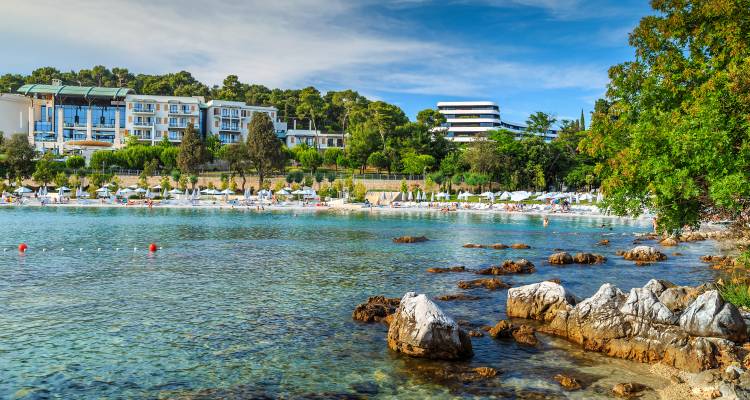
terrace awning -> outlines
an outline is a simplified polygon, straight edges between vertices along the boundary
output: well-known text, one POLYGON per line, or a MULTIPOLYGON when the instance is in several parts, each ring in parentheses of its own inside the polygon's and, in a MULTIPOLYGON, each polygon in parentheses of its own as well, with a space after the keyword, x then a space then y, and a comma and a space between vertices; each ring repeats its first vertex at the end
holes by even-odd
POLYGON ((109 98, 113 99, 124 98, 126 95, 134 93, 134 90, 129 88, 113 88, 85 86, 53 85, 39 84, 27 84, 20 87, 17 92, 27 96, 31 94, 40 94, 58 96, 65 96, 80 97, 88 99, 93 98, 109 98))

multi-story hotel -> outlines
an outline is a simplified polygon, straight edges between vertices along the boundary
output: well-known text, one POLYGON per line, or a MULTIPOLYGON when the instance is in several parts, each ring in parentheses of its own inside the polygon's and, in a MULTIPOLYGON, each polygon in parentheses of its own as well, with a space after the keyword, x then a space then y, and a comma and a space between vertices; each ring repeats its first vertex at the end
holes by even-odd
POLYGON ((551 129, 543 133, 533 133, 527 131, 527 127, 521 124, 506 122, 501 120, 499 108, 496 103, 488 101, 467 101, 465 102, 438 102, 437 106, 440 113, 446 118, 446 122, 442 128, 446 131, 447 138, 457 142, 470 142, 482 137, 487 137, 487 131, 504 129, 515 133, 517 138, 530 134, 541 136, 548 142, 557 137, 557 131, 551 129))
MULTIPOLYGON (((269 114, 271 121, 276 121, 277 111, 276 107, 271 107, 251 106, 241 102, 218 100, 211 100, 206 105, 206 131, 210 134, 217 136, 222 144, 236 143, 247 138, 249 124, 254 114, 258 112, 269 114)), ((278 133, 280 129, 279 123, 275 122, 275 127, 278 133)))
POLYGON ((191 123, 201 136, 214 135, 224 144, 236 143, 247 138, 249 123, 255 112, 267 113, 273 122, 277 136, 291 147, 300 143, 307 143, 320 149, 343 146, 343 136, 339 134, 327 134, 306 129, 297 129, 296 122, 293 129, 287 129, 287 124, 277 120, 277 108, 253 106, 240 102, 213 100, 206 103, 203 97, 194 97, 139 95, 128 88, 115 88, 68 86, 57 81, 51 85, 29 84, 17 89, 21 96, 3 94, 0 98, 0 116, 8 127, 6 133, 28 132, 29 141, 41 152, 51 151, 58 154, 72 152, 87 155, 98 149, 116 149, 124 146, 129 137, 135 137, 140 141, 156 144, 165 138, 174 143, 181 142, 185 130, 191 123))
POLYGON ((124 98, 133 91, 127 88, 113 88, 64 86, 58 81, 51 85, 31 84, 24 85, 18 89, 18 92, 28 97, 28 131, 29 141, 40 151, 50 151, 61 153, 65 150, 79 150, 83 152, 110 147, 123 142, 126 117, 124 98))
MULTIPOLYGON (((140 140, 155 143, 161 141, 165 137, 170 141, 176 143, 181 142, 185 130, 191 122, 198 132, 202 132, 202 123, 204 110, 202 106, 205 100, 201 97, 157 96, 128 94, 125 98, 126 112, 125 136, 133 135, 140 140)), ((114 142, 115 147, 119 147, 122 143, 114 142)))

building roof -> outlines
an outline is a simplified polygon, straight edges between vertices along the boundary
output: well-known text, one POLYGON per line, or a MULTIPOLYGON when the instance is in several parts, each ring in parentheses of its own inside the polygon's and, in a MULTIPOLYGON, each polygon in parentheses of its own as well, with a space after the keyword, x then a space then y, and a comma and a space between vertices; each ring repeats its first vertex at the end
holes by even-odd
POLYGON ((111 98, 113 99, 125 97, 127 94, 134 93, 133 89, 127 88, 112 88, 100 87, 80 86, 58 85, 32 84, 27 84, 20 87, 16 92, 26 95, 35 94, 74 96, 89 98, 111 98))

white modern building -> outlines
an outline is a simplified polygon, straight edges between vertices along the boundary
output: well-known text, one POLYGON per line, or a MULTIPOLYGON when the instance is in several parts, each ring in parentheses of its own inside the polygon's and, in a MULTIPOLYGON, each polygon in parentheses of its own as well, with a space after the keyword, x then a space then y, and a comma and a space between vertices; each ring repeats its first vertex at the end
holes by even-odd
POLYGON ((31 106, 31 99, 25 96, 14 94, 6 94, 0 93, 0 130, 7 138, 14 134, 19 133, 27 134, 29 131, 29 114, 31 106))
POLYGON ((165 137, 172 142, 181 142, 183 134, 189 123, 192 123, 197 132, 201 132, 202 119, 201 106, 204 102, 203 97, 154 96, 129 94, 125 98, 125 110, 126 114, 125 133, 122 143, 125 142, 127 136, 133 135, 142 141, 157 143, 165 137))
POLYGON ((287 129, 284 135, 284 140, 288 148, 303 144, 319 150, 324 150, 328 148, 343 148, 344 144, 344 135, 341 133, 324 133, 318 130, 313 130, 309 127, 305 129, 298 125, 296 120, 292 120, 292 129, 287 129))
MULTIPOLYGON (((470 142, 482 137, 487 137, 487 131, 504 129, 515 133, 517 138, 530 134, 525 125, 502 121, 500 115, 499 107, 495 102, 487 101, 464 101, 460 102, 438 102, 438 111, 446 118, 446 122, 442 128, 446 131, 446 137, 450 140, 457 142, 470 142)), ((532 133, 542 137, 548 142, 557 137, 557 130, 550 130, 544 133, 532 133)))
MULTIPOLYGON (((255 113, 266 113, 270 117, 271 121, 276 121, 277 109, 274 107, 251 106, 241 102, 218 100, 212 100, 205 105, 206 111, 206 133, 216 135, 222 144, 227 144, 236 143, 245 140, 247 137, 250 121, 255 113)), ((274 126, 278 129, 277 122, 274 126)))

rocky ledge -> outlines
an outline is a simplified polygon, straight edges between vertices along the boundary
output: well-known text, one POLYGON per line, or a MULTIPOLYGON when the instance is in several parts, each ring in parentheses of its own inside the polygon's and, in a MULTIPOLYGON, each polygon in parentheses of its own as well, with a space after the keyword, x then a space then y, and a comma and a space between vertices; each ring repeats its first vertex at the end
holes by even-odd
POLYGON ((560 285, 552 282, 543 282, 509 289, 506 314, 510 317, 533 319, 545 322, 537 331, 562 337, 580 345, 587 350, 600 352, 610 356, 644 362, 659 362, 680 369, 692 372, 727 366, 739 362, 740 347, 736 344, 746 341, 748 337, 747 326, 736 307, 723 301, 717 290, 708 285, 695 288, 677 286, 667 281, 651 280, 642 288, 634 288, 627 295, 611 284, 605 284, 591 297, 581 301, 560 285))
POLYGON ((433 359, 454 360, 470 358, 473 354, 470 337, 453 319, 448 316, 433 302, 426 295, 409 292, 404 295, 396 312, 392 319, 388 332, 387 340, 389 348, 397 352, 412 356, 433 359))
POLYGON ((563 265, 576 263, 577 264, 600 264, 606 262, 606 257, 599 254, 589 253, 583 253, 581 252, 577 253, 573 256, 566 252, 558 252, 548 256, 548 263, 555 265, 563 265))
POLYGON ((368 301, 357 306, 353 312, 352 317, 355 320, 368 323, 375 322, 389 322, 389 317, 395 313, 400 301, 398 298, 387 298, 383 296, 373 296, 368 298, 368 301))
POLYGON ((495 275, 518 274, 529 274, 534 273, 536 269, 533 263, 525 259, 520 259, 515 261, 511 260, 505 260, 502 264, 477 271, 477 274, 484 275, 495 275))

